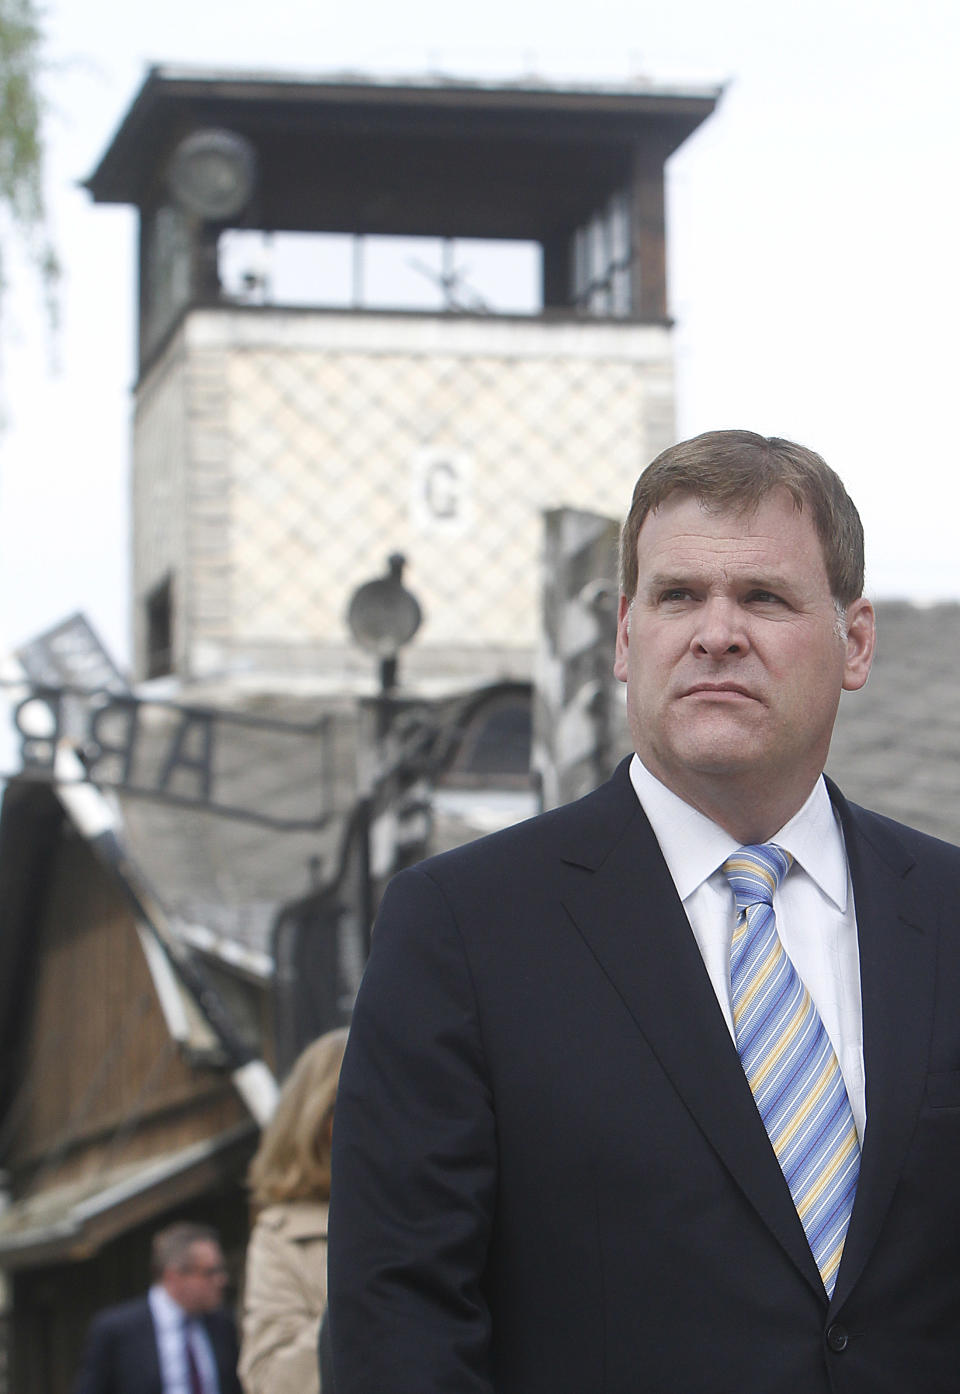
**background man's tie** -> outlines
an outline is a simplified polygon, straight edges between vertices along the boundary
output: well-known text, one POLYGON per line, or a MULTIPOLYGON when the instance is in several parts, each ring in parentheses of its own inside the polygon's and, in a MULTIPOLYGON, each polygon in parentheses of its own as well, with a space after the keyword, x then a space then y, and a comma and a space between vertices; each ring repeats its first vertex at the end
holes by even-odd
POLYGON ((732 1008, 738 1053, 770 1140, 785 1176, 828 1295, 832 1297, 859 1174, 860 1152, 855 1126, 837 1058, 814 1003, 780 942, 771 901, 793 858, 775 844, 744 847, 725 862, 722 869, 735 893, 738 913, 731 949, 732 1008))
POLYGON ((193 1322, 187 1318, 184 1323, 183 1330, 188 1379, 190 1394, 204 1394, 204 1386, 194 1348, 192 1336, 193 1328, 193 1322))

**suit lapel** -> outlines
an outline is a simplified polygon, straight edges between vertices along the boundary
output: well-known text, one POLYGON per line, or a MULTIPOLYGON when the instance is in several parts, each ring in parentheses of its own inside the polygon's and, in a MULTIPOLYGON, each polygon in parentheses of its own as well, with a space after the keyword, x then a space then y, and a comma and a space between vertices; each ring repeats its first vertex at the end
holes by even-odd
POLYGON ((142 1321, 142 1338, 138 1338, 137 1344, 142 1353, 142 1389, 149 1394, 162 1394, 163 1380, 160 1363, 157 1331, 149 1298, 143 1300, 142 1321))
POLYGON ((565 907, 601 967, 621 997, 679 1095, 738 1186, 816 1291, 824 1289, 785 1181, 761 1121, 690 926, 657 843, 630 783, 623 765, 604 792, 610 791, 591 835, 565 859, 593 870, 589 878, 581 877, 563 897, 565 907))
MULTIPOLYGON (((787 1187, 762 1124, 688 922, 654 836, 634 794, 624 762, 612 781, 592 798, 589 821, 564 860, 593 872, 568 888, 562 899, 576 926, 643 1033, 680 1096, 741 1190, 819 1295, 822 1284, 787 1187)), ((846 802, 829 780, 830 795, 841 816, 853 882, 858 929, 868 1117, 857 1196, 832 1304, 835 1310, 851 1291, 873 1249, 892 1198, 923 1098, 934 1009, 936 945, 935 906, 909 853, 886 822, 846 802)))
POLYGON ((219 1310, 201 1319, 208 1336, 216 1368, 220 1394, 229 1394, 229 1383, 233 1375, 233 1367, 236 1362, 236 1354, 231 1355, 228 1333, 229 1329, 224 1322, 222 1314, 219 1310))
POLYGON ((843 824, 854 889, 859 945, 867 1117, 857 1195, 833 1302, 842 1302, 860 1275, 875 1244, 898 1179, 923 1098, 934 1010, 936 952, 935 907, 929 892, 924 893, 919 869, 890 827, 875 816, 846 803, 831 784, 830 790, 843 824))

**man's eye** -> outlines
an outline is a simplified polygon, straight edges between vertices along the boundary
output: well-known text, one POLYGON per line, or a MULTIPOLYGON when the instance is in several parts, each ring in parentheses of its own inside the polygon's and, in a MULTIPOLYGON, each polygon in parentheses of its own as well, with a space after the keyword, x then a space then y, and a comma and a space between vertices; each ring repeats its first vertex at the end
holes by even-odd
POLYGON ((747 597, 750 602, 768 603, 781 604, 781 598, 773 592, 761 590, 756 590, 747 597))
POLYGON ((668 603, 682 601, 690 598, 690 591, 680 587, 667 590, 661 593, 659 601, 668 603))

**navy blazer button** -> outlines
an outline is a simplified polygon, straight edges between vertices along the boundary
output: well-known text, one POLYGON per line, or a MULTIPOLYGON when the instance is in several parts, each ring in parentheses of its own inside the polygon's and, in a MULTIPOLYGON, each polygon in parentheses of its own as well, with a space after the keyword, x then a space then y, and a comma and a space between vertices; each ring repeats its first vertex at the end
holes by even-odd
POLYGON ((847 1330, 840 1324, 834 1323, 829 1328, 826 1334, 827 1343, 832 1351, 837 1352, 841 1352, 848 1346, 849 1336, 847 1330))

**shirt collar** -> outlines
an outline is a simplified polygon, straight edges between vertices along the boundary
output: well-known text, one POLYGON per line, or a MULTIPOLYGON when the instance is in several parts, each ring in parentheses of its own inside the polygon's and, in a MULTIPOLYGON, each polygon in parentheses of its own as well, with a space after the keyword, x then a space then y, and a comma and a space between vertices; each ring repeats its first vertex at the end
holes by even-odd
POLYGON ((771 840, 787 850, 842 914, 846 912, 849 886, 848 867, 844 841, 838 816, 833 807, 824 781, 821 777, 803 806, 771 840))
MULTIPOLYGON (((729 833, 670 790, 646 769, 636 754, 630 765, 631 781, 660 846, 681 900, 687 899, 740 845, 729 833)), ((801 808, 770 840, 787 850, 842 914, 846 909, 848 890, 847 863, 842 833, 822 776, 801 808)))
POLYGON ((150 1288, 148 1296, 151 1307, 156 1318, 166 1327, 181 1325, 190 1318, 184 1309, 175 1301, 162 1284, 157 1283, 150 1288))

